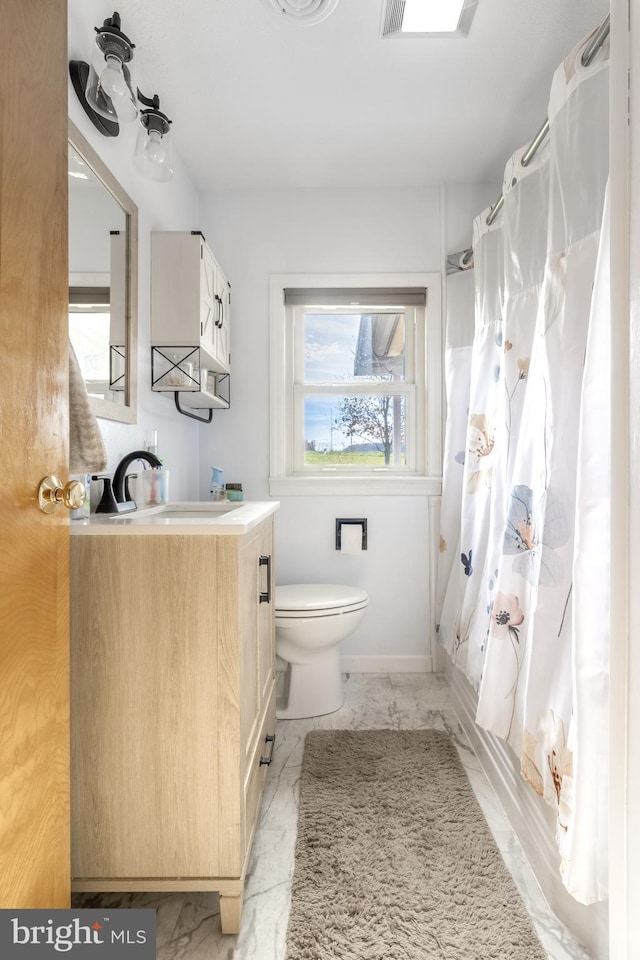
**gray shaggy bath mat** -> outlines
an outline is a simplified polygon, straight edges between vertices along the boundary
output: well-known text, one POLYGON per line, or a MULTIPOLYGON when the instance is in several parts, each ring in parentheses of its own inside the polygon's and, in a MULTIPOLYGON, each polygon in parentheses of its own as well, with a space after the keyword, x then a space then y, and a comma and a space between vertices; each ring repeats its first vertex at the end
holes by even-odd
POLYGON ((431 730, 408 731, 378 730, 370 731, 317 731, 307 735, 303 762, 292 905, 287 938, 287 960, 544 960, 545 955, 477 802, 453 742, 443 733, 431 730))

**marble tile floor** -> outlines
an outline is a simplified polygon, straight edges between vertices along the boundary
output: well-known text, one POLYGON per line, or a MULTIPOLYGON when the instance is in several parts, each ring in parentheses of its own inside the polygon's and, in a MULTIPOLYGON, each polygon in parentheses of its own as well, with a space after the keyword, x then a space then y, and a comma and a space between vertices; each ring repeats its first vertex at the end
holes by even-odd
POLYGON ((296 834, 298 786, 305 734, 314 729, 436 728, 448 732, 456 744, 477 797, 507 865, 511 871, 550 960, 588 960, 592 955, 576 942, 548 908, 500 804, 465 737, 451 706, 449 686, 445 677, 438 674, 353 674, 344 676, 345 705, 332 715, 304 720, 279 721, 272 765, 269 771, 247 875, 241 931, 237 937, 221 935, 217 893, 166 894, 74 894, 73 903, 75 907, 151 907, 157 910, 157 960, 284 960, 296 834))

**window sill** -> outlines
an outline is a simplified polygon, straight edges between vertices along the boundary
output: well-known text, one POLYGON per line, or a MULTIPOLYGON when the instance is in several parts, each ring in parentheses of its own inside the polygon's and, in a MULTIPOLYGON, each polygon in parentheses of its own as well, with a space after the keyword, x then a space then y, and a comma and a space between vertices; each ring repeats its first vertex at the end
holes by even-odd
POLYGON ((347 496, 360 496, 364 495, 379 496, 440 496, 442 489, 442 481, 440 477, 390 476, 365 477, 361 476, 306 476, 297 475, 285 477, 269 477, 269 491, 271 496, 297 496, 301 495, 320 496, 330 495, 347 496))

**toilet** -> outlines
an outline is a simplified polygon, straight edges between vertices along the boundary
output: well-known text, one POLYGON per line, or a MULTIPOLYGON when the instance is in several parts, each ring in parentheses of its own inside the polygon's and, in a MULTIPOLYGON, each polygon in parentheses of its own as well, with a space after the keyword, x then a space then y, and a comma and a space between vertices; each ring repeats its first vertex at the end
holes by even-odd
POLYGON ((359 625, 364 617, 368 602, 368 594, 361 588, 330 584, 298 584, 275 586, 276 653, 286 671, 283 695, 278 698, 276 716, 281 719, 300 719, 327 714, 339 710, 343 701, 340 661, 340 645, 359 625))

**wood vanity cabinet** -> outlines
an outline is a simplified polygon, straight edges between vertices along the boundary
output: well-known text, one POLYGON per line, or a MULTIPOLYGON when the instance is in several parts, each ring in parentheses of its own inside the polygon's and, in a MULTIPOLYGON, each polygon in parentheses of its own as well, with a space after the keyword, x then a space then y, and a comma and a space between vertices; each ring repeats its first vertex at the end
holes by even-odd
POLYGON ((238 932, 244 879, 275 730, 275 652, 271 570, 273 520, 271 516, 243 535, 84 535, 71 537, 72 855, 73 889, 80 891, 126 891, 219 890, 223 933, 238 932))

